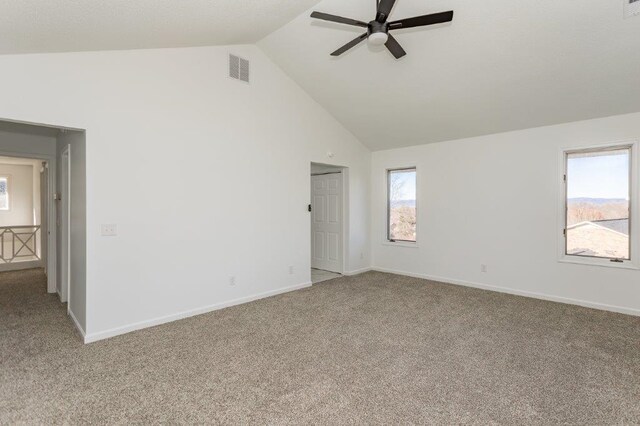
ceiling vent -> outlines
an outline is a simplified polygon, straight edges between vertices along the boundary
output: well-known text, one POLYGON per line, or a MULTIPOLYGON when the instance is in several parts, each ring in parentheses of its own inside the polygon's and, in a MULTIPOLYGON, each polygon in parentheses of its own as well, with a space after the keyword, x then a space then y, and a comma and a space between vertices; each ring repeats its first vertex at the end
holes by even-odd
POLYGON ((624 2, 624 7, 625 17, 628 18, 633 16, 640 15, 640 0, 623 0, 624 2))
POLYGON ((229 57, 229 76, 234 79, 249 83, 249 78, 250 74, 249 61, 247 60, 231 54, 229 57))

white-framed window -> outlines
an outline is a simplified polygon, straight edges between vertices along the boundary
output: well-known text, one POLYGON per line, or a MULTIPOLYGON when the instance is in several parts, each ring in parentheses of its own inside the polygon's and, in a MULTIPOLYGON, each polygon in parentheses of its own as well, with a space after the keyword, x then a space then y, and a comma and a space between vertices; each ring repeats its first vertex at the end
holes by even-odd
POLYGON ((638 190, 638 143, 634 141, 599 146, 562 150, 562 208, 561 212, 562 224, 561 260, 603 266, 638 267, 638 234, 637 229, 640 224, 637 216, 638 190))
POLYGON ((0 211, 8 211, 10 208, 10 203, 9 182, 10 180, 8 176, 0 176, 0 211))
POLYGON ((417 240, 417 172, 416 167, 408 167, 406 168, 390 169, 386 170, 387 193, 386 241, 392 243, 400 243, 415 244, 417 240))

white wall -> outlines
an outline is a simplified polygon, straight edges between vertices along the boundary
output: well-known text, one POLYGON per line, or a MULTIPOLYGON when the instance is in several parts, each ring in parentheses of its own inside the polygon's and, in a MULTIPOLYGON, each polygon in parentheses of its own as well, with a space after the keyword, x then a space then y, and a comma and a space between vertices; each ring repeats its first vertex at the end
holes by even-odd
POLYGON ((11 226, 34 225, 34 186, 33 173, 34 167, 31 165, 24 165, 0 163, 0 176, 9 178, 9 210, 0 210, 0 226, 11 226))
POLYGON ((86 129, 87 312, 86 330, 91 340, 237 300, 287 289, 310 282, 309 182, 310 162, 327 162, 327 151, 336 153, 331 162, 349 168, 350 213, 347 270, 358 270, 369 266, 368 214, 369 204, 370 152, 254 46, 223 47, 8 56, 0 56, 0 117, 86 129), (230 51, 251 60, 252 82, 248 85, 227 78, 227 55, 230 51), (100 224, 118 224, 118 237, 100 237, 100 224), (229 276, 236 276, 236 286, 229 286, 229 276), (295 274, 289 275, 289 265, 295 266, 295 274))
POLYGON ((607 118, 393 150, 374 152, 372 158, 372 219, 373 263, 375 268, 465 284, 489 286, 502 290, 640 314, 640 271, 558 263, 558 253, 559 159, 562 148, 584 146, 640 138, 640 113, 607 118), (418 249, 383 244, 386 216, 385 191, 385 169, 395 167, 418 166, 418 249), (488 265, 488 273, 480 273, 480 264, 488 265))

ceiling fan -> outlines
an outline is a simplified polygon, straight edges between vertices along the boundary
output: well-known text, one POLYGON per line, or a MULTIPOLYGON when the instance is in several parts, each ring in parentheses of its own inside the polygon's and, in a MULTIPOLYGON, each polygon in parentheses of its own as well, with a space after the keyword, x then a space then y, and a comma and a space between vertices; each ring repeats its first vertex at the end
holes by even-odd
POLYGON ((454 12, 450 11, 425 15, 388 22, 388 18, 396 0, 376 0, 377 11, 375 20, 368 23, 356 20, 314 11, 310 16, 314 18, 344 24, 367 28, 367 32, 358 37, 332 53, 331 56, 338 56, 355 46, 366 39, 370 44, 380 46, 384 44, 397 60, 407 54, 397 41, 389 32, 392 30, 424 26, 448 22, 452 21, 454 12))

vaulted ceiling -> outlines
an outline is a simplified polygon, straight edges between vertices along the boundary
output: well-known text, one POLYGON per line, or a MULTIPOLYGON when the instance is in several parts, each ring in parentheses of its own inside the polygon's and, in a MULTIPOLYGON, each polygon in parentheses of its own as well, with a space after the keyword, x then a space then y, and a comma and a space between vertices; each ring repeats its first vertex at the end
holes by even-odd
MULTIPOLYGON (((363 32, 361 28, 318 21, 309 18, 309 10, 258 43, 288 74, 370 148, 376 150, 448 140, 625 113, 640 111, 640 16, 623 19, 623 2, 619 0, 538 0, 529 2, 508 0, 399 0, 390 18, 395 19, 454 9, 455 17, 451 24, 396 31, 395 36, 409 55, 397 61, 383 48, 375 48, 363 43, 340 57, 329 57, 330 53, 363 32)), ((374 0, 324 0, 311 9, 365 21, 373 20, 375 4, 374 0)))
POLYGON ((283 25, 308 8, 316 4, 318 0, 1 0, 0 4, 0 54, 43 52, 56 52, 196 46, 253 43, 283 25))
POLYGON ((454 9, 455 17, 453 23, 396 31, 395 36, 409 54, 397 61, 384 49, 362 43, 338 59, 328 54, 363 32, 361 28, 317 21, 308 17, 312 9, 366 21, 374 19, 375 0, 1 0, 0 5, 0 54, 217 45, 255 42, 304 89, 372 150, 379 150, 640 111, 640 16, 623 19, 623 0, 539 0, 526 2, 510 0, 398 0, 391 18, 395 19, 454 9))

